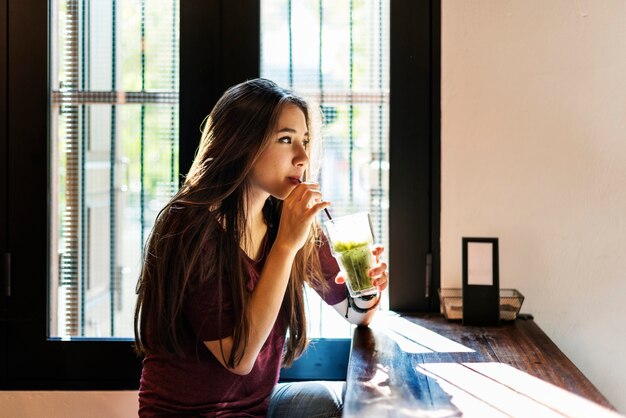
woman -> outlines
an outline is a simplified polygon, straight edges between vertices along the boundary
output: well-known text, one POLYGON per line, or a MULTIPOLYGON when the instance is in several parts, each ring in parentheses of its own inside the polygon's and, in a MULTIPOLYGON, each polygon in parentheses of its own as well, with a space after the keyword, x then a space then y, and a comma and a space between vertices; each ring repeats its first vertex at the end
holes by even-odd
MULTIPOLYGON (((145 355, 139 393, 140 415, 261 416, 339 416, 341 412, 341 389, 325 383, 284 384, 276 386, 281 366, 291 364, 306 348, 306 320, 304 312, 303 287, 306 282, 352 323, 366 325, 370 321, 380 297, 348 305, 343 278, 315 221, 316 215, 331 204, 323 200, 317 183, 309 181, 309 147, 316 139, 312 133, 311 112, 305 101, 268 80, 256 79, 236 85, 225 92, 210 114, 205 125, 198 153, 182 188, 160 212, 146 246, 135 315, 136 352, 145 355)), ((379 246, 372 250, 378 262, 370 273, 381 292, 387 285, 387 265, 378 261, 383 249, 379 246)))

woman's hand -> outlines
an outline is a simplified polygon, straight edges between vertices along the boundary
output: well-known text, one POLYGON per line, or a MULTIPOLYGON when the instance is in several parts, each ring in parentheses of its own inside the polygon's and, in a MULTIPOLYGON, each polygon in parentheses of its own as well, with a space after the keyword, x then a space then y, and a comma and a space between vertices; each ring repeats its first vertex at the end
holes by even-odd
POLYGON ((371 250, 376 259, 376 265, 369 271, 369 275, 373 278, 373 284, 378 287, 380 292, 381 292, 387 288, 388 284, 389 275, 388 274, 388 267, 386 263, 381 261, 380 258, 381 255, 384 251, 384 247, 381 245, 377 245, 371 250))
POLYGON ((322 195, 319 190, 319 183, 299 183, 283 201, 281 217, 276 242, 279 245, 284 245, 297 251, 304 245, 308 236, 313 221, 318 213, 325 208, 330 207, 330 202, 322 201, 322 195))
MULTIPOLYGON (((388 287, 388 278, 387 263, 381 262, 380 257, 384 250, 381 245, 377 245, 372 248, 372 253, 375 257, 375 265, 369 270, 368 274, 372 279, 373 285, 378 288, 379 293, 377 298, 364 300, 359 298, 351 301, 349 297, 340 302, 332 306, 351 323, 357 325, 366 326, 370 323, 374 316, 381 297, 380 293, 388 287)), ((345 283, 345 272, 340 272, 335 279, 336 283, 345 283)))
MULTIPOLYGON (((388 267, 386 263, 380 261, 380 256, 384 251, 384 247, 381 245, 376 245, 372 248, 372 252, 375 257, 376 263, 373 267, 368 273, 372 280, 374 286, 378 287, 380 293, 387 288, 389 276, 387 271, 388 267)), ((336 283, 340 284, 345 282, 344 272, 340 272, 335 279, 336 283)))

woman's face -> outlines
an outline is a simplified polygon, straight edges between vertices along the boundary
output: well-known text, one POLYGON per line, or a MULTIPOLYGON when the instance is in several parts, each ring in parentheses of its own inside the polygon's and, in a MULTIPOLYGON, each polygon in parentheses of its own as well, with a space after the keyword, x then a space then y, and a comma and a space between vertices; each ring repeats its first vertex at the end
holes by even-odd
POLYGON ((309 161, 307 152, 309 137, 305 116, 299 107, 288 102, 283 108, 278 118, 277 124, 270 136, 269 144, 252 167, 250 181, 251 191, 255 194, 264 195, 263 200, 269 195, 281 200, 287 197, 293 188, 301 181, 309 161))

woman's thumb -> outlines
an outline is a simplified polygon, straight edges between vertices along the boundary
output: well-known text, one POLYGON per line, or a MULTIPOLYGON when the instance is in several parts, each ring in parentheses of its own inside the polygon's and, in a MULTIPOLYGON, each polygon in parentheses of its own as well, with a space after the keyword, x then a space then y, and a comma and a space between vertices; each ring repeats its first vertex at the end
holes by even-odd
POLYGON ((341 284, 345 283, 345 278, 342 274, 341 271, 335 278, 335 283, 337 284, 341 284))

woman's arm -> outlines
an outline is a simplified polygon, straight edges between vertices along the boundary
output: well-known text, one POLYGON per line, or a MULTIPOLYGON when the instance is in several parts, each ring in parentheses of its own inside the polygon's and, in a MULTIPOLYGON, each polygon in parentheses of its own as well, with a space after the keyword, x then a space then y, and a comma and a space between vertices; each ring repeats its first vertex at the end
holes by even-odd
POLYGON ((381 296, 379 292, 373 299, 366 301, 356 299, 354 303, 360 308, 367 311, 363 313, 359 313, 351 307, 348 307, 348 300, 347 298, 337 304, 332 305, 334 309, 344 317, 345 317, 347 321, 355 325, 366 326, 371 322, 377 309, 375 308, 368 310, 367 309, 378 304, 378 303, 381 296))
POLYGON ((230 368, 226 365, 226 361, 230 356, 233 344, 232 336, 221 339, 222 347, 220 349, 220 340, 208 341, 203 342, 221 364, 235 374, 244 375, 249 374, 263 345, 267 339, 276 320, 282 303, 290 275, 291 268, 296 252, 291 248, 275 244, 270 251, 258 282, 249 300, 247 307, 250 322, 248 340, 241 360, 234 368, 230 368))
POLYGON ((297 251, 304 245, 313 221, 318 212, 329 206, 330 202, 322 202, 317 183, 300 183, 284 201, 277 236, 275 241, 267 257, 259 279, 250 297, 246 308, 249 321, 249 332, 246 346, 240 361, 234 368, 230 368, 226 365, 226 361, 230 356, 233 344, 232 336, 227 337, 220 340, 204 341, 206 346, 224 367, 237 374, 244 375, 250 373, 261 349, 268 337, 274 325, 281 307, 290 276, 291 270, 297 251))

